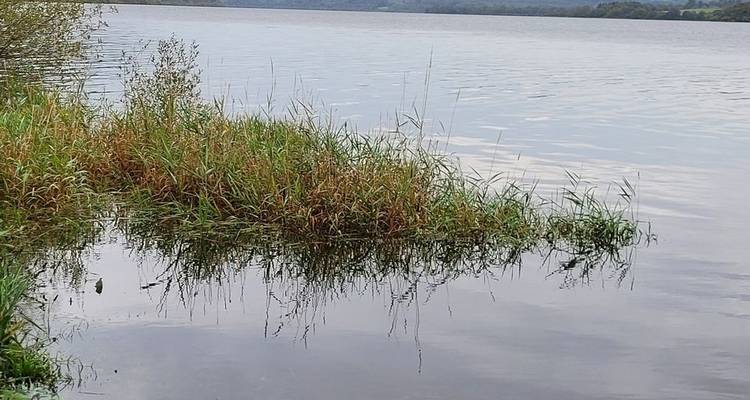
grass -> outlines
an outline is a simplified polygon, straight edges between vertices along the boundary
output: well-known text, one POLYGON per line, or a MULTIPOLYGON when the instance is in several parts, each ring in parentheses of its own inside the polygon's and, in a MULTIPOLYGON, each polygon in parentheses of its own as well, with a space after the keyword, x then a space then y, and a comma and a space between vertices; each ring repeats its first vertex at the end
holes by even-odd
POLYGON ((6 254, 0 253, 4 257, 0 259, 0 387, 3 391, 3 398, 16 396, 21 399, 24 391, 29 389, 31 385, 52 388, 58 383, 62 376, 55 362, 45 351, 46 342, 37 335, 39 328, 24 314, 24 310, 29 300, 28 296, 33 289, 33 280, 21 266, 11 261, 12 257, 5 257, 6 254))
POLYGON ((533 246, 541 242, 587 242, 593 247, 618 248, 637 237, 637 223, 629 217, 629 201, 606 205, 589 192, 569 192, 557 201, 545 200, 511 182, 488 182, 467 178, 448 157, 424 149, 420 143, 404 135, 370 137, 322 123, 308 107, 295 103, 291 117, 277 119, 255 115, 226 115, 220 102, 203 102, 197 90, 199 79, 194 67, 196 50, 174 40, 162 42, 150 68, 130 66, 123 107, 95 107, 79 97, 20 84, 6 83, 0 105, 0 212, 8 227, 47 225, 54 220, 73 221, 95 219, 114 210, 120 217, 137 215, 153 220, 192 225, 229 225, 281 231, 290 236, 309 239, 354 238, 408 238, 422 240, 452 238, 490 239, 514 246, 533 246))
POLYGON ((234 220, 283 229, 293 234, 321 236, 405 236, 484 233, 490 231, 514 235, 518 229, 508 230, 511 219, 521 229, 532 229, 532 215, 526 214, 525 199, 520 191, 507 190, 504 196, 490 199, 472 191, 446 161, 409 148, 405 143, 384 139, 371 140, 347 131, 331 131, 292 121, 265 121, 256 116, 231 119, 215 110, 205 108, 186 110, 183 114, 166 116, 146 110, 130 110, 124 114, 109 114, 96 132, 86 128, 94 123, 84 121, 88 111, 62 101, 56 96, 39 97, 39 93, 29 93, 12 112, 2 115, 0 129, 5 128, 2 168, 3 201, 11 210, 22 210, 23 218, 52 214, 79 217, 91 214, 104 196, 114 195, 139 209, 166 209, 168 215, 198 223, 234 220))

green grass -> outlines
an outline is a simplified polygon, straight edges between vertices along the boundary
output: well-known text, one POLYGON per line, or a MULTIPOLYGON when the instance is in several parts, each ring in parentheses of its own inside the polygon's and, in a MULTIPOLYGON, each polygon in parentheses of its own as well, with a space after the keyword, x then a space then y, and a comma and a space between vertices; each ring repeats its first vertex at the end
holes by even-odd
MULTIPOLYGON (((55 362, 45 351, 46 342, 35 334, 40 331, 29 318, 24 315, 24 307, 28 301, 29 294, 33 289, 33 280, 28 275, 28 271, 21 268, 22 264, 13 262, 11 257, 4 257, 9 254, 0 252, 0 311, 0 390, 6 390, 8 394, 28 388, 31 384, 52 387, 62 378, 55 362)), ((19 391, 15 394, 20 396, 19 391)))

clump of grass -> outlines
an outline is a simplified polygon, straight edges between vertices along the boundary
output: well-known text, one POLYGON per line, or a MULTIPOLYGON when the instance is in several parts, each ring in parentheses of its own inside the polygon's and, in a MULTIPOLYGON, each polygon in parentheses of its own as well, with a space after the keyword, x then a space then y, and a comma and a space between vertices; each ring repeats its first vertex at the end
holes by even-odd
POLYGON ((194 68, 196 52, 194 47, 187 49, 174 39, 160 44, 149 74, 142 68, 129 68, 125 112, 110 116, 105 130, 115 144, 113 173, 124 191, 153 203, 177 205, 171 211, 182 218, 202 222, 231 219, 278 227, 298 235, 333 236, 401 236, 506 233, 509 219, 528 224, 532 223, 515 193, 489 200, 473 190, 449 161, 409 145, 405 138, 365 137, 349 130, 316 123, 313 114, 304 111, 290 119, 269 119, 258 116, 227 116, 220 107, 202 102, 196 89, 199 78, 194 68))
POLYGON ((121 216, 146 215, 153 220, 198 226, 229 225, 270 229, 305 238, 350 238, 473 239, 529 248, 541 242, 561 240, 594 246, 616 248, 633 240, 637 226, 619 209, 613 212, 586 192, 580 200, 573 191, 564 197, 576 207, 544 207, 548 202, 508 181, 498 189, 466 177, 448 157, 430 152, 406 136, 367 136, 319 122, 308 107, 293 107, 300 112, 282 119, 253 115, 227 115, 219 102, 203 102, 198 91, 199 74, 195 68, 197 50, 173 39, 160 44, 149 68, 132 64, 126 71, 126 92, 123 107, 94 109, 83 100, 26 86, 7 91, 0 112, 0 208, 12 210, 17 220, 91 218, 113 209, 121 216))
POLYGON ((15 388, 14 391, 22 389, 31 385, 53 387, 63 378, 55 362, 45 351, 46 342, 33 333, 39 329, 31 320, 24 315, 22 310, 27 300, 28 293, 32 290, 32 279, 28 276, 28 272, 23 270, 2 252, 0 254, 4 256, 0 260, 0 389, 15 388))
POLYGON ((606 202, 597 198, 593 187, 583 185, 581 177, 575 173, 567 172, 572 188, 563 188, 561 198, 553 202, 553 211, 548 215, 546 225, 546 236, 549 243, 553 246, 561 241, 583 254, 605 251, 613 253, 642 239, 650 240, 654 237, 648 232, 640 231, 631 204, 635 195, 635 190, 628 180, 624 179, 622 184, 618 185, 619 192, 614 202, 606 202))
POLYGON ((4 83, 3 90, 5 96, 0 96, 0 158, 0 202, 3 206, 4 219, 21 220, 43 214, 49 217, 81 215, 90 209, 95 203, 96 193, 91 185, 96 179, 90 175, 96 172, 96 166, 88 163, 105 156, 97 144, 103 139, 90 132, 91 113, 84 105, 75 100, 62 98, 60 93, 46 91, 14 82, 4 83))

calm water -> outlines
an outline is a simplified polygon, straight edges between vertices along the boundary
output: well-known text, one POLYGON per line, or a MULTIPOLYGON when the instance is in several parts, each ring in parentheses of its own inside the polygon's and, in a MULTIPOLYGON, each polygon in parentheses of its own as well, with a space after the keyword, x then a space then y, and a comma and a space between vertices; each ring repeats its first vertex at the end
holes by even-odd
POLYGON ((201 45, 206 94, 234 97, 233 110, 258 110, 273 91, 273 111, 282 113, 290 98, 304 97, 365 132, 391 125, 394 115, 426 106, 428 125, 441 141, 450 133, 449 149, 467 166, 486 174, 499 171, 526 181, 539 180, 542 192, 564 183, 566 168, 603 184, 626 177, 638 183, 640 217, 653 222, 660 244, 637 250, 632 270, 621 286, 607 271, 570 283, 530 255, 522 267, 447 278, 433 275, 359 275, 323 284, 305 276, 268 278, 257 260, 230 263, 219 276, 178 280, 168 257, 139 251, 119 237, 98 246, 89 256, 83 291, 59 288, 63 301, 55 303, 56 329, 72 334, 59 349, 93 367, 83 369, 84 383, 65 392, 67 399, 488 399, 747 399, 750 395, 750 255, 747 241, 750 156, 750 24, 397 14, 121 6, 101 38, 106 59, 92 70, 95 89, 111 93, 119 91, 115 59, 121 51, 138 49, 138 42, 166 38, 172 33, 201 45), (99 276, 105 281, 102 295, 92 289, 99 276), (178 281, 166 291, 169 276, 178 281))

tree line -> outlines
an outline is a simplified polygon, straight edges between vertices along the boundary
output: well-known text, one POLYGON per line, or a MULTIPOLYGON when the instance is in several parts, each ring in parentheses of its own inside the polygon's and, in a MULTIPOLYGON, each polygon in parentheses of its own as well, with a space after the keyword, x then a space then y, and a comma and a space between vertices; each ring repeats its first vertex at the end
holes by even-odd
POLYGON ((595 18, 638 19, 679 20, 691 20, 737 22, 750 22, 750 2, 729 2, 724 0, 711 2, 698 2, 691 0, 684 4, 655 4, 632 1, 618 1, 598 4, 593 6, 585 5, 573 7, 537 6, 518 6, 482 4, 470 1, 452 3, 428 7, 424 12, 433 13, 462 14, 506 15, 543 16, 595 18))
POLYGON ((455 14, 504 15, 636 19, 691 20, 741 22, 750 22, 750 3, 739 0, 690 0, 682 4, 674 2, 661 2, 617 1, 601 3, 597 0, 355 0, 89 0, 93 2, 131 4, 191 5, 326 10, 417 12, 455 14))

